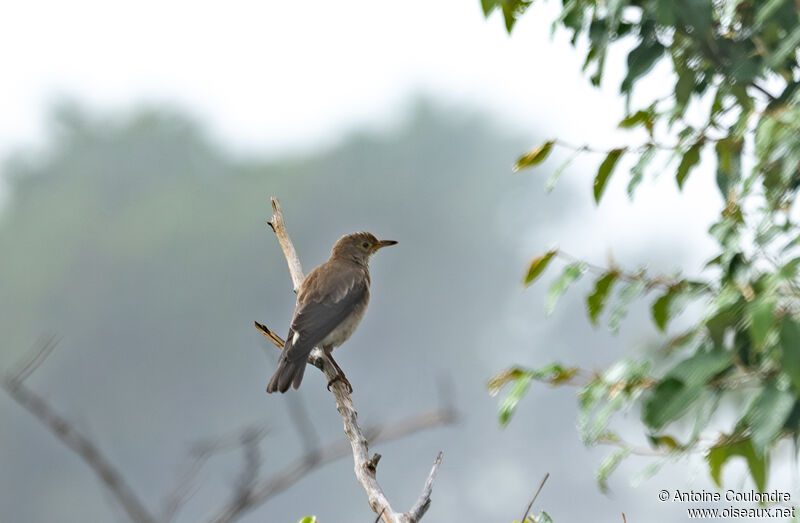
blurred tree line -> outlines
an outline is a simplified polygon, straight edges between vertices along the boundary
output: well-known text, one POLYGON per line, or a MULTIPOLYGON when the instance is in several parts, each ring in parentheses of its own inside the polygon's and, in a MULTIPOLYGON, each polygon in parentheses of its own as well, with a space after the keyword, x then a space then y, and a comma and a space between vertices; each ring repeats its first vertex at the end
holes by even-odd
MULTIPOLYGON (((373 267, 374 300, 367 318, 340 360, 357 389, 361 420, 370 425, 437 405, 436 381, 443 373, 458 376, 460 399, 481 413, 481 378, 487 373, 485 336, 503 322, 503 297, 515 289, 516 244, 504 233, 497 202, 519 192, 519 182, 503 176, 510 157, 526 143, 480 114, 442 108, 422 99, 408 105, 407 119, 384 133, 353 132, 326 148, 301 155, 272 158, 234 154, 221 148, 189 116, 163 107, 139 108, 128 113, 98 114, 67 100, 53 108, 46 145, 14 154, 2 167, 11 192, 0 218, 0 329, 4 334, 0 365, 4 371, 43 333, 54 332, 61 338, 60 345, 30 380, 30 386, 106 450, 148 506, 156 506, 171 486, 190 441, 227 434, 246 423, 265 424, 270 430, 265 443, 265 469, 277 467, 304 449, 292 430, 285 430, 285 401, 269 400, 263 390, 276 356, 252 326, 253 319, 287 326, 295 302, 283 257, 267 226, 270 194, 280 197, 306 271, 326 258, 335 238, 362 228, 399 240, 403 250, 373 267), (394 379, 418 393, 398 398, 394 379)), ((25 412, 6 399, 0 403, 1 521, 107 521, 122 517, 106 506, 90 473, 25 412)), ((461 472, 454 478, 443 470, 429 518, 449 506, 451 513, 481 517, 480 507, 445 502, 447 490, 468 489, 495 456, 470 450, 475 445, 490 450, 489 400, 484 414, 467 421, 470 438, 416 437, 413 447, 396 447, 381 462, 394 495, 417 496, 418 478, 430 468, 429 457, 444 446, 461 472)), ((266 509, 272 520, 289 521, 313 511, 332 520, 351 520, 369 513, 359 489, 347 460, 304 480, 304 489, 286 492, 266 509), (331 477, 342 487, 330 490, 331 477)), ((229 495, 229 480, 237 474, 238 456, 212 464, 180 520, 201 521, 229 495)), ((341 422, 325 396, 307 405, 322 440, 341 438, 341 422)), ((327 394, 321 376, 313 376, 302 395, 327 394)), ((508 212, 527 204, 514 197, 503 209, 508 212)))

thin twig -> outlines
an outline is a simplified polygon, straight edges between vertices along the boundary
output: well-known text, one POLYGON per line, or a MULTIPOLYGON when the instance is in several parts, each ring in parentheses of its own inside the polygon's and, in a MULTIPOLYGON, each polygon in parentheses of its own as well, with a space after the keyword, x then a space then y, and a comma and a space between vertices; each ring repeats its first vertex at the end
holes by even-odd
POLYGON ((16 366, 16 370, 10 373, 9 377, 13 380, 20 383, 24 382, 49 356, 57 345, 59 340, 55 334, 51 334, 41 338, 34 346, 40 346, 38 350, 31 350, 29 356, 21 358, 20 362, 16 366))
POLYGON ((625 272, 614 266, 609 267, 605 267, 588 262, 566 252, 561 249, 556 249, 556 256, 568 263, 579 263, 583 265, 593 274, 600 276, 610 273, 614 273, 619 279, 632 282, 635 281, 642 281, 648 290, 658 287, 669 289, 677 285, 680 280, 671 279, 661 275, 654 277, 648 277, 643 270, 635 273, 625 272))
POLYGON ((295 294, 298 292, 301 284, 304 279, 304 274, 296 251, 285 227, 282 211, 279 202, 275 197, 270 199, 273 210, 273 216, 267 223, 272 229, 275 234, 284 253, 292 280, 295 294))
POLYGON ((753 81, 749 85, 757 90, 766 96, 770 102, 774 101, 778 98, 758 84, 753 81))
POLYGON ((525 522, 529 514, 534 503, 542 489, 549 477, 549 471, 543 478, 539 486, 533 496, 526 508, 522 518, 521 518, 520 522, 523 523, 525 522))
POLYGON ((424 485, 423 490, 418 500, 407 515, 410 522, 417 522, 422 518, 430 506, 433 485, 439 467, 443 457, 443 453, 440 451, 437 456, 427 479, 424 485))
POLYGON ((180 510, 188 500, 193 492, 195 480, 206 463, 213 453, 211 449, 206 448, 191 452, 193 458, 186 468, 177 484, 165 498, 162 504, 162 521, 169 522, 174 520, 180 510))
POLYGON ((82 434, 65 418, 56 413, 42 398, 24 385, 24 380, 41 365, 54 348, 54 341, 52 338, 41 346, 35 354, 23 365, 18 366, 18 373, 5 376, 1 385, 13 400, 28 411, 44 425, 64 444, 79 455, 123 509, 134 523, 153 523, 157 521, 133 491, 119 471, 110 462, 95 443, 82 434))

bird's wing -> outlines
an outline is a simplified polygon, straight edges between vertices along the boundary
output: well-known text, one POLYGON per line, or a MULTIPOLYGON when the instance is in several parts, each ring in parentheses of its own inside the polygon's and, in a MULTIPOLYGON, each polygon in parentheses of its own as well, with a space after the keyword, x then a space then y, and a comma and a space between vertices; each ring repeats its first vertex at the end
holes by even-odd
POLYGON ((308 276, 301 293, 298 297, 298 304, 291 325, 284 349, 284 356, 293 361, 306 359, 311 350, 342 322, 364 298, 368 291, 368 285, 362 273, 356 268, 341 267, 336 267, 337 276, 333 278, 323 278, 324 273, 315 269, 308 276))

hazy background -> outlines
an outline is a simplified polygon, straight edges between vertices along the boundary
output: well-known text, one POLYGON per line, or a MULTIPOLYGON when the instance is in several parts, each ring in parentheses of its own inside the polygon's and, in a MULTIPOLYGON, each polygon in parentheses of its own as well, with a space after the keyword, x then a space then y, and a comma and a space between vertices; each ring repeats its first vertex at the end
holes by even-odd
MULTIPOLYGON (((151 508, 156 507, 178 477, 189 443, 257 423, 269 430, 263 445, 265 475, 300 454, 303 448, 288 420, 286 398, 263 393, 278 354, 251 326, 259 319, 283 335, 295 300, 283 256, 268 227, 269 195, 278 196, 306 272, 325 259, 338 236, 362 228, 401 243, 380 253, 372 262, 373 301, 361 328, 336 357, 355 387, 354 399, 366 426, 437 406, 437 380, 450 379, 461 422, 380 446, 379 480, 397 509, 413 504, 438 449, 446 453, 426 521, 508 521, 519 517, 545 471, 552 475, 537 503, 557 521, 622 521, 685 521, 684 506, 657 502, 658 489, 701 489, 710 485, 703 463, 682 462, 636 488, 628 481, 650 462, 633 458, 611 478, 612 495, 599 494, 593 472, 608 449, 584 449, 575 430, 576 399, 570 392, 534 385, 508 429, 500 430, 485 380, 509 364, 537 365, 555 360, 597 368, 655 339, 643 307, 633 312, 616 337, 589 327, 580 292, 569 293, 548 321, 543 314, 543 285, 521 289, 525 263, 558 241, 566 251, 602 265, 611 250, 618 261, 660 269, 697 268, 710 252, 701 231, 720 205, 708 176, 693 176, 680 198, 669 176, 646 182, 634 204, 626 201, 623 176, 611 183, 600 209, 592 205, 591 180, 598 158, 574 163, 551 195, 542 188, 561 152, 542 170, 512 176, 510 166, 521 151, 555 134, 573 143, 615 144, 622 105, 616 94, 623 54, 611 55, 609 80, 602 90, 591 89, 579 74, 582 58, 559 33, 549 39, 556 3, 535 6, 509 39, 498 18, 483 21, 478 0, 430 2, 188 3, 29 2, 6 8, 0 23, 0 154, 3 158, 0 195, 0 367, 5 370, 44 333, 56 332, 62 342, 28 384, 101 446, 151 508)), ((84 464, 4 394, 0 399, 0 522, 127 521, 84 464)), ((242 520, 290 522, 313 513, 324 523, 374 520, 348 458, 315 472, 242 520)), ((231 452, 213 459, 179 521, 201 521, 227 500, 242 458, 231 452)), ((342 439, 341 423, 320 374, 311 370, 298 394, 311 413, 322 442, 342 439)), ((638 439, 634 414, 629 437, 638 439)))

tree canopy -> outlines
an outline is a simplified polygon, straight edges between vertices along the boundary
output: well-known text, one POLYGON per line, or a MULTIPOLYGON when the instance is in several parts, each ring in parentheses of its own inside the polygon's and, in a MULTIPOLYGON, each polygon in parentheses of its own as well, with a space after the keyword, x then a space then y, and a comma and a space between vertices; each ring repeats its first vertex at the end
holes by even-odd
MULTIPOLYGON (((697 276, 650 274, 646 269, 628 270, 619 266, 599 267, 566 257, 556 248, 532 259, 523 282, 530 286, 555 259, 565 259, 563 271, 550 286, 546 306, 551 309, 570 284, 587 275, 595 281, 585 303, 589 320, 596 326, 606 311, 609 328, 616 329, 634 299, 649 299, 652 322, 663 334, 660 354, 664 363, 655 366, 647 355, 618 361, 602 372, 585 373, 579 368, 558 363, 536 369, 516 367, 499 374, 488 385, 493 392, 512 384, 500 405, 500 422, 506 425, 532 380, 579 386, 580 430, 586 444, 610 443, 619 447, 600 465, 598 476, 601 488, 618 462, 637 449, 613 430, 611 420, 618 411, 636 407, 653 451, 670 458, 702 450, 712 479, 721 487, 723 467, 732 456, 744 457, 757 489, 766 489, 770 459, 778 443, 791 440, 797 453, 800 424, 800 219, 795 201, 800 185, 800 77, 797 52, 800 45, 800 4, 792 0, 681 0, 670 2, 651 0, 564 0, 553 28, 570 32, 572 45, 585 42, 588 49, 583 67, 593 85, 601 85, 609 49, 615 45, 631 45, 620 93, 628 101, 619 128, 643 129, 648 139, 639 144, 623 144, 605 152, 593 182, 593 198, 599 204, 623 157, 637 158, 628 175, 628 195, 633 199, 637 187, 658 162, 673 172, 680 189, 704 159, 715 162, 716 185, 725 204, 707 233, 716 241, 717 253, 702 267, 688 269, 697 276), (674 82, 668 96, 652 99, 641 107, 631 107, 631 94, 661 61, 670 64, 674 82), (716 422, 723 404, 743 405, 732 428, 721 430, 716 422), (687 329, 670 330, 671 321, 689 306, 687 329)), ((501 10, 508 32, 534 2, 513 0, 481 0, 485 16, 501 10)), ((542 164, 555 146, 567 146, 555 136, 517 159, 515 171, 542 164)), ((579 154, 591 150, 589 145, 576 148, 579 154)))

